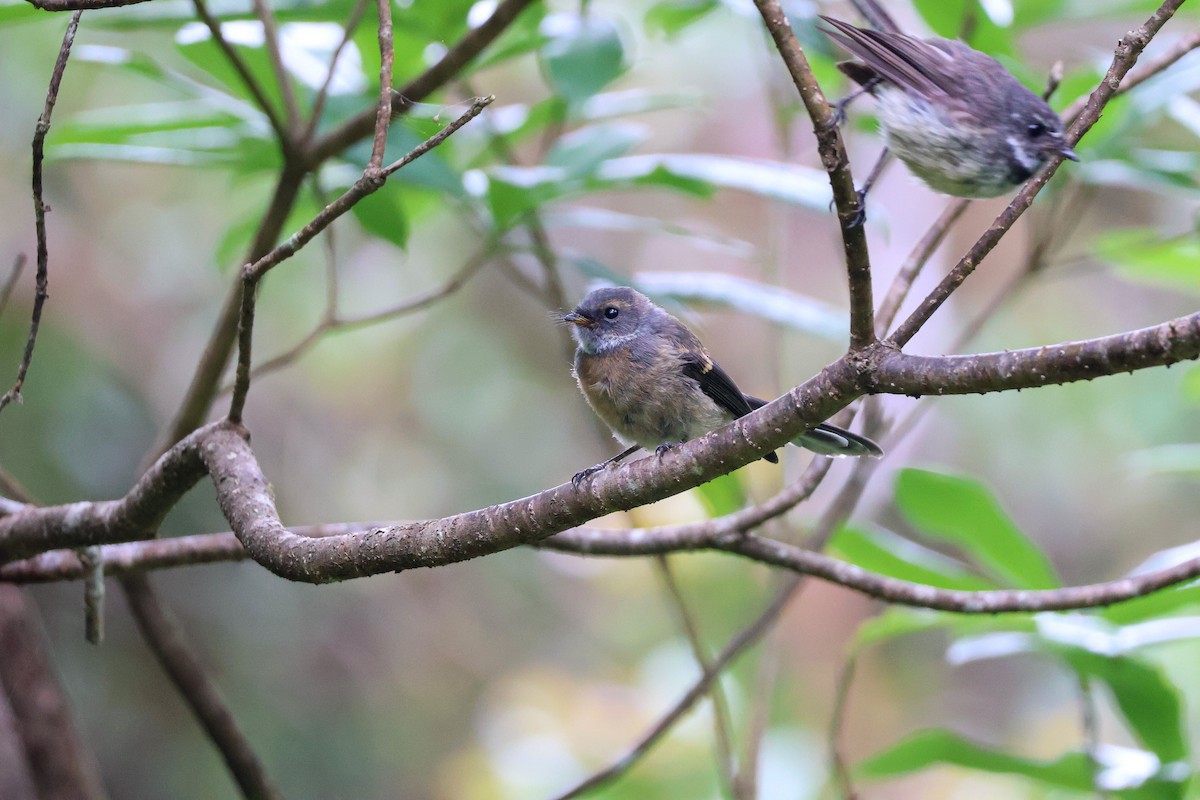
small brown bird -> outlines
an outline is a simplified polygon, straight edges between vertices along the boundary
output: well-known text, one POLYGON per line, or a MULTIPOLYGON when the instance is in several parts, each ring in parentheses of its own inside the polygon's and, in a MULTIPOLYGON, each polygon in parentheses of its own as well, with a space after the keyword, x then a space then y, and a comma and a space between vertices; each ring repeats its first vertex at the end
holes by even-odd
MULTIPOLYGON (((560 317, 571 326, 578 347, 573 368, 579 387, 594 411, 628 449, 613 458, 575 474, 573 481, 576 485, 591 474, 630 455, 639 448, 654 449, 660 454, 675 444, 697 438, 766 404, 764 400, 742 393, 727 373, 713 360, 697 337, 680 321, 630 287, 593 289, 574 310, 560 317)), ((871 440, 827 423, 818 424, 793 442, 823 455, 882 456, 882 450, 871 440)), ((769 452, 763 459, 777 464, 779 456, 769 452)))

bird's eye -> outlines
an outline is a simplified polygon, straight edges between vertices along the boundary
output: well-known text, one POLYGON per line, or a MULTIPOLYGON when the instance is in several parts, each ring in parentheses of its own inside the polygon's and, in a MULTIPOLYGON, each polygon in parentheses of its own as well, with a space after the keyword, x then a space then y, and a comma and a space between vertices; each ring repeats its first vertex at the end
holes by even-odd
POLYGON ((1039 138, 1047 132, 1047 126, 1041 122, 1033 122, 1027 126, 1027 135, 1032 139, 1039 138))
POLYGON ((619 311, 616 307, 610 306, 605 308, 603 313, 606 319, 612 320, 616 319, 619 315, 619 311))

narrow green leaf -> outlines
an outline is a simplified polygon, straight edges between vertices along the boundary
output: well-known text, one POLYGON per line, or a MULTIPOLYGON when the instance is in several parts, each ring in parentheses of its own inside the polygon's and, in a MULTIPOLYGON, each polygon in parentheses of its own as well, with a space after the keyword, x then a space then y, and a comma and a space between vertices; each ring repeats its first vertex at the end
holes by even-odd
POLYGON ((352 212, 357 220, 368 231, 402 249, 406 248, 410 231, 408 216, 401 201, 400 193, 394 190, 390 191, 387 187, 363 199, 353 207, 352 212))
POLYGON ((1165 763, 1187 759, 1189 750, 1180 692, 1158 667, 1131 656, 1108 657, 1076 648, 1067 651, 1066 657, 1073 668, 1082 674, 1103 682, 1109 688, 1129 727, 1145 747, 1152 751, 1165 763))
POLYGON ((1161 590, 1148 595, 1105 608, 1101 612, 1106 619, 1119 624, 1126 624, 1163 617, 1179 610, 1200 605, 1200 584, 1193 583, 1161 590))
POLYGON ((1200 366, 1193 366, 1185 370, 1181 388, 1185 398, 1192 403, 1200 404, 1200 366))
POLYGON ((952 626, 957 615, 923 609, 892 607, 883 613, 860 624, 854 638, 854 648, 861 648, 896 638, 952 626))
POLYGON ((946 729, 928 729, 914 734, 888 749, 868 759, 858 767, 864 777, 881 778, 908 774, 939 764, 950 764, 986 772, 1019 775, 1054 786, 1081 791, 1092 789, 1092 766, 1087 756, 1081 753, 1068 753, 1053 761, 1047 762, 1015 756, 975 743, 960 735, 946 729))
POLYGON ((741 482, 735 474, 731 473, 720 476, 698 487, 696 491, 710 518, 714 518, 727 515, 739 510, 745 506, 746 498, 741 482))
POLYGON ((1192 232, 1179 236, 1163 239, 1156 232, 1145 229, 1119 229, 1098 235, 1092 245, 1092 249, 1097 258, 1115 265, 1121 275, 1132 280, 1200 292, 1200 239, 1192 232))
POLYGON ((909 468, 898 472, 895 488, 895 498, 898 508, 912 525, 931 538, 954 544, 984 568, 1009 585, 1020 588, 1040 589, 1056 587, 1059 582, 1049 561, 1039 548, 1024 535, 985 486, 973 479, 925 470, 909 468))
POLYGON ((599 177, 608 180, 634 180, 648 177, 661 170, 670 175, 715 187, 736 189, 822 211, 827 211, 831 195, 826 174, 818 169, 764 159, 739 158, 704 154, 647 154, 614 159, 605 163, 598 172, 599 177))
POLYGON ((994 584, 972 573, 962 564, 950 558, 883 529, 868 530, 844 525, 837 531, 829 546, 833 554, 867 570, 903 580, 943 588, 973 591, 995 588, 994 584))

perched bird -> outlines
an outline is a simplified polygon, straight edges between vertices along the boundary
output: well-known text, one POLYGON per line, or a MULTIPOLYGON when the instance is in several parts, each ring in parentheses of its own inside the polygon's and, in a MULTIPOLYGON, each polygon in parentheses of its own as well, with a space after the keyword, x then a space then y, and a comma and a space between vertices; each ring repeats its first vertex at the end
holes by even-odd
MULTIPOLYGON (((764 400, 743 394, 726 372, 713 360, 697 337, 681 322, 631 287, 593 289, 574 310, 561 316, 561 321, 570 324, 577 347, 573 370, 581 390, 593 410, 628 450, 574 476, 576 486, 587 476, 643 448, 661 453, 674 444, 697 438, 766 404, 764 400)), ((795 443, 824 455, 882 455, 881 449, 869 439, 823 422, 796 438, 795 443)), ((771 452, 763 458, 777 464, 778 456, 771 452)))
POLYGON ((859 60, 838 64, 840 70, 875 98, 886 146, 933 189, 952 195, 971 198, 997 197, 1024 182, 1053 155, 1079 161, 1065 140, 1061 120, 1043 99, 1026 88, 1001 63, 961 42, 937 38, 925 40, 891 30, 867 30, 830 17, 821 16, 833 29, 820 29, 859 60))

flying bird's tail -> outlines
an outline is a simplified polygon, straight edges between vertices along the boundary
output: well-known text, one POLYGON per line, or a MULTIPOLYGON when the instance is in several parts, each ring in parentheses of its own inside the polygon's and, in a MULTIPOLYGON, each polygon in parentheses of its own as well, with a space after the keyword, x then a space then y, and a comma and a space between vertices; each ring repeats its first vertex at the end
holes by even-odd
POLYGON ((877 0, 852 0, 852 4, 865 21, 874 29, 886 32, 898 33, 902 31, 890 15, 877 0))

